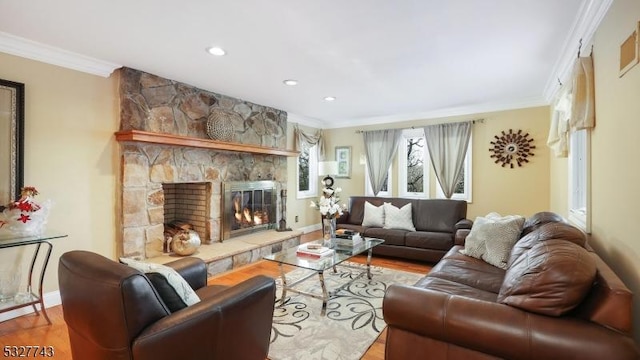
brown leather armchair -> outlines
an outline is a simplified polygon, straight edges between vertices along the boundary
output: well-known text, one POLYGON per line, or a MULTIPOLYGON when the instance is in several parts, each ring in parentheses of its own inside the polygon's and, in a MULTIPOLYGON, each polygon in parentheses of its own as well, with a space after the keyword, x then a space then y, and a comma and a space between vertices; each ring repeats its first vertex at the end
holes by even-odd
POLYGON ((171 313, 150 281, 143 273, 97 254, 85 251, 70 251, 60 257, 58 273, 64 316, 68 327, 73 359, 113 360, 120 359, 266 359, 268 351, 275 297, 275 281, 267 276, 257 276, 231 287, 223 286, 207 286, 206 266, 202 260, 195 258, 183 258, 167 264, 184 277, 201 299, 199 303, 171 313))

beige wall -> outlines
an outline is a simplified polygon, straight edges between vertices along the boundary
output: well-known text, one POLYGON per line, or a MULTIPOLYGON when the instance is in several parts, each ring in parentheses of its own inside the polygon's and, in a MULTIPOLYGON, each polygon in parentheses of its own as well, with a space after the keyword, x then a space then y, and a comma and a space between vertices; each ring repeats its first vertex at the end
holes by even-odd
MULTIPOLYGON (((637 137, 640 132, 640 65, 635 66, 620 79, 619 74, 619 45, 635 30, 640 17, 640 3, 636 0, 619 0, 614 2, 595 34, 593 52, 596 90, 596 126, 592 133, 592 176, 592 234, 591 243, 597 251, 631 289, 636 294, 634 302, 634 325, 636 342, 640 341, 640 270, 640 243, 636 234, 639 211, 637 207, 640 202, 640 192, 634 188, 640 181, 640 142, 637 137)), ((553 159, 552 164, 552 181, 551 198, 562 199, 562 204, 552 200, 552 209, 567 215, 567 185, 566 159, 553 159)))
MULTIPOLYGON (((53 232, 68 234, 67 238, 53 240, 53 252, 45 281, 44 292, 57 291, 57 268, 59 256, 64 252, 75 249, 85 249, 100 253, 111 258, 115 256, 115 222, 117 159, 117 146, 113 135, 118 125, 117 81, 114 76, 105 78, 0 53, 0 78, 24 83, 26 95, 25 114, 25 185, 33 185, 41 192, 37 199, 52 199, 54 203, 48 222, 48 229, 53 232)), ((20 253, 14 249, 1 251, 0 262, 3 264, 20 253)))
MULTIPOLYGON (((549 107, 539 107, 479 114, 457 117, 410 121, 392 125, 398 128, 406 128, 446 122, 465 121, 482 118, 484 122, 475 124, 473 128, 473 149, 472 170, 473 176, 472 201, 468 208, 468 215, 471 219, 494 211, 504 214, 520 214, 527 216, 549 208, 549 152, 545 145, 549 123, 549 107), (521 130, 529 133, 536 147, 534 154, 529 163, 520 168, 503 168, 491 159, 489 149, 493 136, 510 129, 521 130)), ((336 186, 342 187, 344 200, 353 195, 362 195, 364 191, 364 165, 360 164, 360 158, 365 152, 361 133, 357 135, 356 130, 371 130, 385 128, 390 126, 379 125, 363 127, 325 130, 327 138, 327 152, 329 159, 335 159, 335 146, 352 146, 352 179, 337 179, 336 186)), ((393 165, 393 195, 398 195, 397 161, 393 165)), ((433 170, 430 178, 431 190, 431 198, 436 196, 436 181, 433 170)))

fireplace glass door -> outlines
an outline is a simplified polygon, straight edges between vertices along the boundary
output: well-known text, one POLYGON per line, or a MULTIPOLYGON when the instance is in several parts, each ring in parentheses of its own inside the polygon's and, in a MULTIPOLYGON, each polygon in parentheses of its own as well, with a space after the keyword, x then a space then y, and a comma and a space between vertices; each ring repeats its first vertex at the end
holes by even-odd
POLYGON ((223 204, 223 240, 236 236, 257 231, 275 228, 276 216, 276 194, 275 182, 271 181, 259 181, 255 182, 235 182, 225 183, 224 199, 223 204))

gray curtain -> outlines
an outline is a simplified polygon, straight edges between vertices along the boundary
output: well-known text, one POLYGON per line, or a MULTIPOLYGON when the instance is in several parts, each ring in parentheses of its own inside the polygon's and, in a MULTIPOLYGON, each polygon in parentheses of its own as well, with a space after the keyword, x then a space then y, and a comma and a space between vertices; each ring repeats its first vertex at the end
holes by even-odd
POLYGON ((439 124, 424 127, 425 137, 431 160, 436 176, 445 195, 448 200, 452 196, 461 173, 468 146, 471 130, 471 122, 464 122, 462 123, 439 124))
POLYGON ((314 134, 307 133, 300 129, 296 123, 294 130, 295 144, 295 150, 300 152, 303 148, 307 149, 315 145, 318 145, 317 150, 318 160, 324 160, 325 153, 324 144, 323 134, 321 129, 317 130, 314 134))
POLYGON ((388 174, 389 167, 397 150, 402 133, 402 129, 387 129, 389 130, 367 131, 363 131, 363 136, 365 148, 366 158, 370 182, 372 188, 375 196, 379 193, 388 174))

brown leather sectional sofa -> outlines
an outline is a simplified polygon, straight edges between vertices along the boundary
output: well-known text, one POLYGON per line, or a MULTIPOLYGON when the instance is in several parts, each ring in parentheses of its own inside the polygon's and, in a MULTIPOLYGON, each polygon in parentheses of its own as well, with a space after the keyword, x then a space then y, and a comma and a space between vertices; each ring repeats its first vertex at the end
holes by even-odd
POLYGON ((466 201, 438 199, 413 199, 354 196, 349 199, 348 211, 337 220, 337 228, 357 231, 366 236, 384 239, 385 243, 374 248, 374 254, 431 262, 435 263, 443 257, 456 243, 456 234, 459 230, 471 228, 472 222, 466 218, 467 206, 466 201), (365 201, 375 206, 380 206, 387 202, 399 208, 409 203, 412 203, 412 218, 416 231, 412 231, 362 226, 364 215, 365 201))
POLYGON ((590 249, 582 232, 563 221, 561 217, 552 213, 539 213, 526 220, 521 236, 511 251, 506 271, 481 260, 461 254, 462 245, 453 247, 428 275, 412 286, 391 285, 384 298, 383 307, 384 319, 388 325, 386 348, 386 359, 618 359, 639 359, 640 353, 631 337, 632 319, 632 294, 611 269, 590 249))

